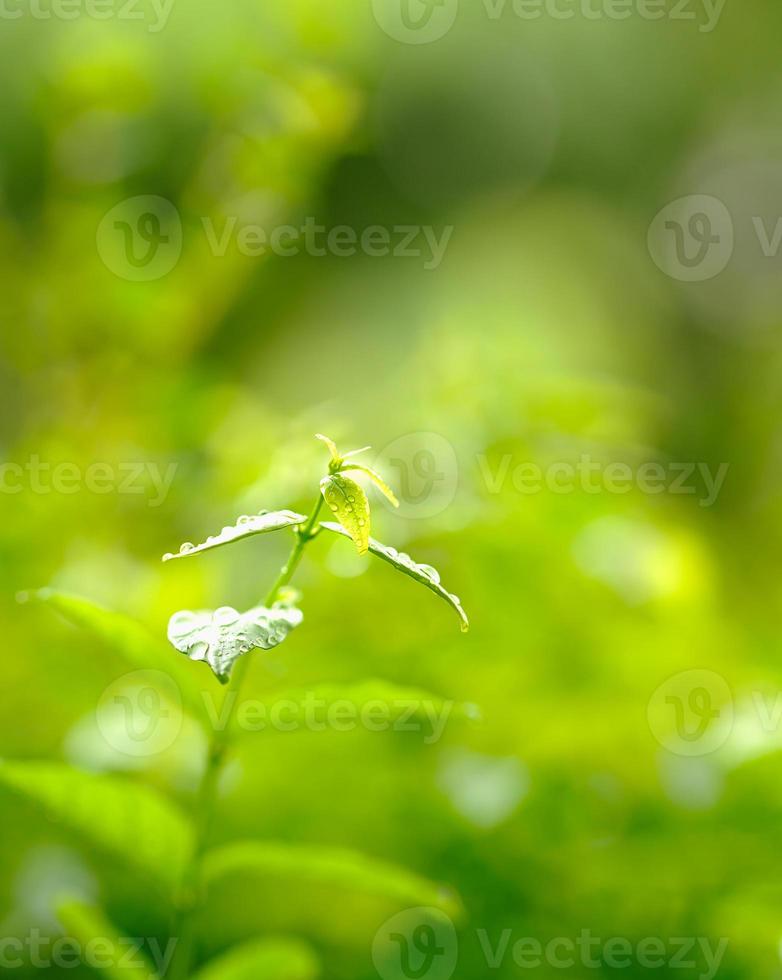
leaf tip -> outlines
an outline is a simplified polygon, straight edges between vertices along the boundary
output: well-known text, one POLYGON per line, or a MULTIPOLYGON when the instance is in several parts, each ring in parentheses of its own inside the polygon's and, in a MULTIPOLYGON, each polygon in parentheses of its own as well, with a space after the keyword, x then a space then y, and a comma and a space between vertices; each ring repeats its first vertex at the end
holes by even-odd
POLYGON ((333 460, 339 460, 340 456, 335 443, 330 437, 320 433, 316 433, 314 437, 324 443, 327 447, 333 460))

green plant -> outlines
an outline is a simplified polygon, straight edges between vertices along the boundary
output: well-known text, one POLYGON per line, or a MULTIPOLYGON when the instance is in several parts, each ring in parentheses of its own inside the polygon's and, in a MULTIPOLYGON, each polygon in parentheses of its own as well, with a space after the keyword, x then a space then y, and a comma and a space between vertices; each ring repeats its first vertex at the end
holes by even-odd
MULTIPOLYGON (((254 648, 267 650, 280 644, 303 619, 296 592, 288 586, 308 545, 324 531, 351 539, 359 555, 373 554, 435 593, 454 609, 465 632, 469 622, 458 598, 442 587, 437 571, 370 537, 370 507, 364 488, 347 473, 365 474, 394 505, 395 495, 375 471, 353 459, 361 450, 341 454, 329 438, 319 435, 330 451, 330 462, 309 516, 286 510, 245 516, 201 544, 184 543, 177 554, 165 554, 164 561, 193 556, 256 535, 289 528, 295 537, 292 549, 261 605, 242 613, 228 607, 210 611, 174 613, 167 634, 172 646, 192 660, 206 662, 222 685, 226 685, 219 730, 213 729, 193 821, 188 820, 170 801, 143 784, 115 777, 89 775, 62 765, 47 763, 5 763, 0 766, 0 783, 40 805, 104 852, 122 859, 154 882, 175 910, 171 934, 176 943, 170 977, 191 977, 196 913, 211 885, 239 870, 261 874, 275 872, 326 885, 379 894, 408 905, 436 906, 456 915, 459 901, 447 890, 405 870, 349 850, 260 841, 240 841, 210 850, 208 844, 220 776, 236 729, 232 717, 254 648), (318 521, 324 502, 339 522, 318 521)), ((77 625, 90 630, 119 651, 133 667, 162 669, 174 677, 186 708, 206 728, 203 696, 185 660, 172 661, 165 647, 133 621, 82 598, 48 589, 23 596, 48 603, 77 625)), ((243 943, 209 962, 199 975, 200 980, 239 977, 309 980, 318 974, 313 952, 297 940, 268 937, 243 943)), ((62 900, 58 915, 75 938, 99 935, 114 942, 118 934, 101 909, 71 899, 62 900)), ((392 699, 404 690, 373 679, 342 692, 354 700, 392 699)), ((148 978, 158 975, 150 962, 135 971, 148 978)), ((108 976, 116 976, 116 966, 102 970, 108 976)))

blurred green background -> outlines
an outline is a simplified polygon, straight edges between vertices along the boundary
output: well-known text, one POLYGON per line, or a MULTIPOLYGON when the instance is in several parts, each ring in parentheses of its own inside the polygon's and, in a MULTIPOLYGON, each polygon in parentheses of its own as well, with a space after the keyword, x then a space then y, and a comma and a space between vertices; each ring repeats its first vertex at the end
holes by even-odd
MULTIPOLYGON (((38 604, 18 605, 17 591, 52 584, 135 616, 161 637, 174 610, 252 605, 267 589, 290 545, 285 533, 255 539, 188 561, 162 565, 159 556, 260 508, 310 508, 326 458, 312 434, 325 431, 347 449, 366 444, 403 504, 394 514, 373 494, 373 534, 437 568, 472 617, 466 636, 447 607, 385 565, 356 559, 346 541, 317 539, 297 573, 306 621, 278 651, 255 657, 246 692, 266 699, 277 687, 380 678, 480 706, 481 723, 452 719, 432 745, 418 732, 265 732, 242 741, 222 788, 214 843, 246 837, 351 847, 444 883, 462 897, 457 977, 604 976, 616 968, 488 966, 479 937, 570 937, 701 937, 729 939, 720 978, 782 977, 780 663, 780 266, 758 245, 756 217, 772 235, 782 207, 779 50, 782 9, 770 0, 728 0, 715 25, 696 1, 651 20, 637 4, 618 15, 522 18, 515 9, 462 1, 452 26, 430 43, 410 43, 393 1, 175 0, 164 21, 154 4, 137 4, 134 16, 43 15, 7 4, 0 29, 0 449, 2 453, 0 608, 6 634, 0 715, 2 758, 55 760, 152 784, 191 812, 206 743, 190 724, 166 751, 136 758, 119 751, 94 725, 105 691, 130 670, 117 653, 38 604), (419 232, 412 254, 243 254, 234 234, 221 255, 204 228, 302 226, 308 218, 327 229, 409 226, 451 236, 436 268, 419 232), (736 236, 730 260, 712 278, 688 283, 655 260, 646 236, 656 214, 682 195, 712 195, 728 208, 736 236), (714 501, 697 492, 643 492, 636 475, 647 462, 730 469, 714 501), (529 490, 516 468, 578 462, 597 461, 598 490, 529 490), (635 474, 624 492, 613 492, 600 475, 617 462, 635 474), (108 490, 86 486, 94 463, 108 464, 108 490), (122 222, 142 236, 124 253, 122 222), (163 258, 133 264, 151 241, 163 258), (172 208, 145 225, 161 198, 172 208), (172 476, 162 493, 154 473, 172 476)), ((58 931, 51 904, 64 889, 97 897, 128 935, 166 935, 168 909, 149 889, 13 793, 0 789, 0 934, 58 931)), ((198 928, 200 961, 249 936, 284 932, 310 941, 332 980, 376 978, 371 955, 374 933, 399 905, 274 880, 222 890, 198 928)), ((684 969, 666 960, 656 976, 704 976, 704 959, 684 969)), ((633 959, 625 976, 649 973, 633 959)))

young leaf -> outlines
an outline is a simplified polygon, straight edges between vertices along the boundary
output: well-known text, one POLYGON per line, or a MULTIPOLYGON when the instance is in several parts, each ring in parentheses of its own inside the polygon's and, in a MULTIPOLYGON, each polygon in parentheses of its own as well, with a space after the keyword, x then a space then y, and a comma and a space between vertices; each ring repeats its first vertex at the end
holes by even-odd
POLYGON ((359 471, 369 476, 384 495, 394 507, 399 507, 399 502, 394 493, 377 472, 370 467, 359 463, 350 463, 342 466, 340 472, 355 471, 359 471))
POLYGON ((149 632, 136 620, 101 605, 87 598, 49 588, 45 588, 22 594, 19 598, 24 601, 39 601, 51 607, 72 624, 88 631, 120 655, 131 665, 137 668, 159 670, 172 676, 191 712, 199 719, 204 720, 204 704, 199 685, 186 665, 180 664, 163 641, 149 632))
POLYGON ((337 516, 346 535, 352 539, 359 555, 365 554, 369 546, 370 514, 368 500, 362 487, 354 481, 344 475, 337 473, 323 478, 320 485, 322 494, 329 509, 337 516))
POLYGON ((264 512, 252 516, 242 515, 233 526, 225 526, 219 534, 208 537, 206 541, 197 545, 187 542, 181 545, 178 553, 168 553, 162 557, 164 561, 187 557, 209 550, 230 544, 249 536, 266 533, 292 526, 303 524, 307 516, 288 510, 264 512))
POLYGON ((58 904, 57 915, 68 936, 76 940, 81 950, 86 950, 99 936, 100 948, 89 963, 109 980, 157 980, 164 972, 157 973, 142 951, 130 945, 101 909, 76 901, 65 901, 58 904))
POLYGON ((265 938, 246 942, 237 946, 207 963, 192 980, 316 980, 320 973, 318 961, 310 947, 304 943, 293 939, 265 938))
POLYGON ((371 446, 365 446, 358 449, 352 450, 341 454, 341 461, 361 454, 371 449, 371 446))
POLYGON ((223 684, 227 682, 234 663, 253 648, 270 649, 283 641, 292 630, 302 622, 303 614, 297 608, 275 604, 272 608, 256 607, 242 614, 231 607, 222 607, 214 611, 180 611, 172 616, 168 628, 168 638, 174 647, 194 661, 206 661, 223 684))
POLYGON ((336 462, 340 461, 342 457, 340 455, 336 445, 329 437, 318 433, 315 437, 326 445, 333 461, 336 462))
POLYGON ((303 883, 323 884, 356 894, 376 895, 396 901, 403 906, 433 906, 457 917, 461 911, 461 902, 452 891, 403 868, 347 849, 276 842, 240 841, 213 850, 205 855, 204 866, 205 881, 209 885, 229 875, 238 874, 289 879, 294 878, 303 883))
MULTIPOLYGON (((473 722, 481 719, 480 707, 472 703, 453 703, 427 690, 399 685, 385 680, 372 678, 353 684, 319 684, 306 688, 279 689, 270 691, 266 697, 266 703, 293 703, 300 707, 305 726, 311 722, 318 728, 328 726, 330 708, 337 702, 347 702, 355 708, 358 727, 363 712, 378 705, 382 707, 382 720, 392 727, 397 720, 420 719, 424 724, 423 730, 426 736, 438 726, 452 720, 463 719, 473 722)), ((242 733, 242 727, 234 716, 234 724, 237 735, 242 733)))
MULTIPOLYGON (((469 621, 458 596, 450 593, 440 584, 439 574, 432 566, 416 563, 410 556, 391 547, 384 545, 372 538, 368 539, 368 550, 373 554, 392 565, 398 570, 424 585, 447 602, 458 613, 463 633, 469 629, 469 621)), ((348 537, 352 537, 344 527, 339 524, 331 522, 321 522, 321 526, 335 533, 348 537)))
POLYGON ((148 786, 118 777, 87 774, 62 764, 37 762, 9 762, 0 764, 0 785, 19 794, 43 808, 50 816, 100 850, 129 864, 169 891, 178 885, 192 853, 193 835, 191 826, 175 806, 148 786))

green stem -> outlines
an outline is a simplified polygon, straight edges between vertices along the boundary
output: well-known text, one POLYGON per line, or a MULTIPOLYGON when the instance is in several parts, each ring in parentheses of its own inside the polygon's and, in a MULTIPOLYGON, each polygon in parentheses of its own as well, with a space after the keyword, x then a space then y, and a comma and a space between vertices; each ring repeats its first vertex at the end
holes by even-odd
MULTIPOLYGON (((202 900, 202 861, 213 822, 218 787, 227 751, 233 715, 251 658, 245 654, 237 663, 233 670, 230 682, 225 691, 220 717, 224 720, 223 727, 215 731, 210 746, 206 767, 197 793, 195 843, 192 858, 184 876, 176 902, 172 934, 178 944, 168 980, 186 980, 190 972, 195 934, 195 915, 202 900)), ((290 582, 300 562, 306 546, 318 534, 317 523, 323 500, 319 493, 317 501, 305 525, 296 531, 296 542, 287 560, 281 569, 264 602, 265 607, 271 607, 276 600, 281 589, 290 582)))

